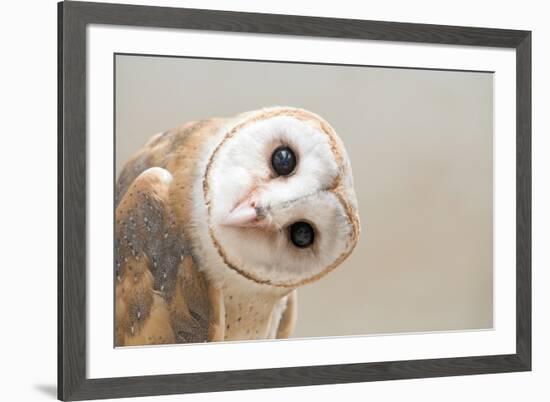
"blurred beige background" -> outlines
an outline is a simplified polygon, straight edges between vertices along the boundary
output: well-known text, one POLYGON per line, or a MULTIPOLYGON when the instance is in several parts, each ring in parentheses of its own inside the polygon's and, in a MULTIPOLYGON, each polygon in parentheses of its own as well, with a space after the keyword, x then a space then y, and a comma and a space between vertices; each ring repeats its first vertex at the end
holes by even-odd
POLYGON ((351 157, 362 223, 362 237, 352 256, 332 274, 299 290, 299 314, 295 337, 326 336, 491 328, 493 324, 492 228, 493 122, 493 75, 482 73, 293 64, 150 57, 118 55, 116 61, 116 163, 117 175, 125 161, 154 134, 190 120, 219 116, 230 116, 244 111, 275 105, 303 107, 319 114, 329 121, 342 138, 351 157))

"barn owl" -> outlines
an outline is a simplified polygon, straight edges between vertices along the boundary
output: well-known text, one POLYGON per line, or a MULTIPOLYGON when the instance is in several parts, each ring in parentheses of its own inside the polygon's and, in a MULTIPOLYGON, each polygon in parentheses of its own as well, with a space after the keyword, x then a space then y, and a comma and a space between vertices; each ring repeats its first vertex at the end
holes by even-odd
POLYGON ((302 109, 286 107, 275 107, 244 113, 228 119, 218 118, 188 123, 155 136, 126 163, 117 181, 115 192, 115 343, 119 346, 131 345, 286 338, 291 335, 297 316, 297 287, 316 281, 341 264, 352 251, 358 239, 360 229, 350 161, 340 139, 330 125, 318 115, 302 109))

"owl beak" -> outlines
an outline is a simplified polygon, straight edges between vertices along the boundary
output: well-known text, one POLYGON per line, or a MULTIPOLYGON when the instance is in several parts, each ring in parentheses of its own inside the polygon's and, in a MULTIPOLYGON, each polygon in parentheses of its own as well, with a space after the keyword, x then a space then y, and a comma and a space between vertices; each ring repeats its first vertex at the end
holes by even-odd
POLYGON ((250 200, 246 200, 233 209, 221 223, 225 226, 235 226, 239 227, 250 226, 258 223, 259 218, 257 209, 254 204, 250 200))

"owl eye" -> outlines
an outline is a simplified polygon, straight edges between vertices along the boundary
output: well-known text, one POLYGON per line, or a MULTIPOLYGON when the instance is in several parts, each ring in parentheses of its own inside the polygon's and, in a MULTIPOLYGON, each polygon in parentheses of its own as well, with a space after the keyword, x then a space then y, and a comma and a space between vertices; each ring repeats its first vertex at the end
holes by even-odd
POLYGON ((296 166, 296 158, 294 153, 290 147, 286 146, 280 146, 276 148, 271 157, 272 166, 275 172, 280 176, 286 176, 293 172, 296 166))
POLYGON ((300 248, 304 248, 308 247, 313 244, 315 238, 313 227, 309 224, 303 221, 299 221, 290 225, 289 229, 289 233, 290 239, 295 246, 300 248))

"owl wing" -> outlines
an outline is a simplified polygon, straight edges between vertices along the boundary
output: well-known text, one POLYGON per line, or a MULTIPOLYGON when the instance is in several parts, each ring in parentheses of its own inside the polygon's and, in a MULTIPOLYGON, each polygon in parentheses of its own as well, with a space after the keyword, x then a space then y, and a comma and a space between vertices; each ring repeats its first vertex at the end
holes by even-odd
POLYGON ((294 329, 297 317, 297 291, 293 290, 287 297, 286 303, 286 307, 280 319, 276 334, 276 339, 284 339, 289 338, 292 333, 294 329))
POLYGON ((115 342, 117 346, 215 341, 223 340, 224 318, 222 298, 219 290, 210 285, 204 274, 198 270, 188 247, 183 239, 167 199, 172 175, 165 169, 153 167, 138 175, 129 185, 118 201, 116 209, 115 236, 115 342))

